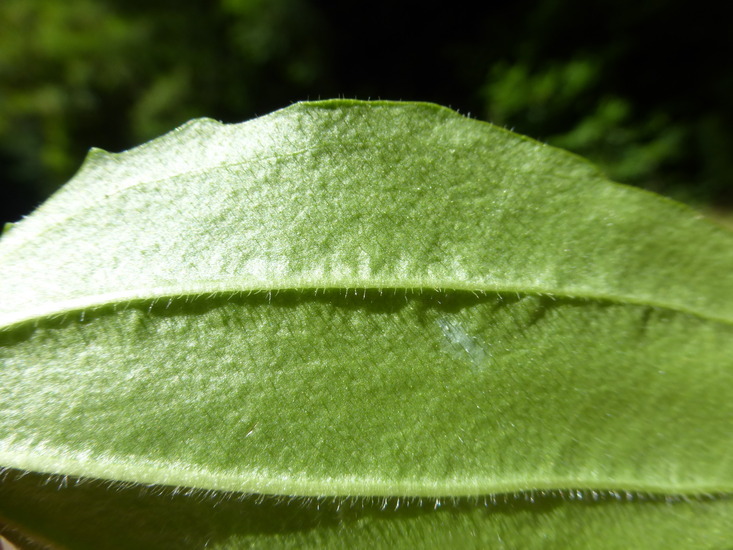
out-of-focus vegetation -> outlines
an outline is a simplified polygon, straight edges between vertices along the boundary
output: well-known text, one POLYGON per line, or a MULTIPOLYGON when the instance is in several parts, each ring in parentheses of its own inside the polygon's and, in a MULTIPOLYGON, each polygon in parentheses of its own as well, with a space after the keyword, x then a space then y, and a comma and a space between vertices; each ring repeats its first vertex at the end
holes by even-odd
POLYGON ((91 145, 120 151, 160 134, 195 116, 209 116, 227 121, 245 120, 299 100, 341 96, 435 101, 582 154, 599 163, 611 177, 725 211, 733 201, 733 63, 716 55, 731 38, 731 25, 723 13, 679 0, 639 2, 602 0, 598 2, 544 0, 486 3, 474 11, 458 4, 435 12, 419 4, 406 3, 366 5, 309 0, 146 0, 2 0, 0 12, 0 221, 12 221, 27 213, 75 171, 91 145))

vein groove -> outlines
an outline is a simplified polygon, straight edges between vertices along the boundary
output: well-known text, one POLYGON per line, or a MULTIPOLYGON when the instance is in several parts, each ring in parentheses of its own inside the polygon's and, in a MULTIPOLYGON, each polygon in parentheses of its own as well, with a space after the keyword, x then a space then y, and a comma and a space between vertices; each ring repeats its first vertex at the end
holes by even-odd
POLYGON ((187 300, 226 295, 235 295, 274 292, 291 292, 314 293, 330 291, 357 291, 402 292, 421 292, 425 291, 454 292, 509 294, 524 296, 541 296, 560 299, 593 301, 621 305, 656 308, 695 317, 704 321, 719 323, 733 327, 733 319, 715 316, 693 310, 659 302, 593 293, 559 291, 540 288, 524 288, 457 285, 372 285, 298 286, 292 285, 261 287, 232 287, 228 285, 213 285, 208 281, 206 286, 188 285, 186 289, 167 287, 161 287, 149 290, 144 294, 133 290, 72 299, 54 303, 46 308, 38 308, 29 312, 0 314, 0 332, 10 331, 27 324, 74 314, 80 314, 87 310, 97 310, 109 307, 114 311, 136 304, 143 304, 165 299, 174 300, 187 300))

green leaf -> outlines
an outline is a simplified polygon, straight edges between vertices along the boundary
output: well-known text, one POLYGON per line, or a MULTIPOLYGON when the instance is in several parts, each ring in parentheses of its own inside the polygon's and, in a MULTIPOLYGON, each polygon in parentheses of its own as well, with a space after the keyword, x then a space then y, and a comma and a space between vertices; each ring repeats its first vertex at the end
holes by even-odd
POLYGON ((608 181, 585 160, 433 105, 413 103, 330 101, 299 104, 238 126, 198 119, 157 140, 119 155, 93 150, 77 177, 0 241, 3 282, 0 301, 0 464, 9 470, 0 487, 0 519, 19 532, 32 533, 71 547, 302 546, 449 544, 531 548, 722 547, 733 535, 733 235, 677 203, 608 181), (95 486, 89 477, 120 483, 95 486))

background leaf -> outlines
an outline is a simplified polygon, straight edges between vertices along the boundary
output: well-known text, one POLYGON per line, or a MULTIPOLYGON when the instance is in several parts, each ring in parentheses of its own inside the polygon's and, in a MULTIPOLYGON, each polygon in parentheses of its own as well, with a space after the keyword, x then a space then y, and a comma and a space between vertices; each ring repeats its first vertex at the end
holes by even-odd
POLYGON ((0 402, 0 464, 10 468, 0 512, 7 522, 71 545, 94 544, 83 539, 128 506, 143 540, 155 540, 140 518, 163 517, 174 509, 197 510, 212 526, 195 529, 182 512, 166 519, 166 532, 228 544, 333 544, 346 540, 415 543, 450 539, 515 546, 663 545, 682 539, 713 548, 732 534, 724 519, 729 511, 733 464, 730 456, 733 410, 733 237, 679 204, 604 180, 593 166, 576 157, 430 104, 334 101, 300 104, 237 126, 201 120, 119 156, 93 151, 79 174, 45 205, 2 237, 0 251, 4 280, 0 313, 3 386, 0 402), (150 495, 71 488, 55 496, 93 513, 95 520, 66 522, 64 511, 41 511, 53 499, 34 476, 18 479, 15 470, 198 489, 301 497, 292 504, 257 505, 257 497, 216 497, 228 512, 211 511, 211 502, 174 498, 170 510, 150 495), (273 526, 232 520, 238 513, 269 517, 273 526), (445 497, 466 497, 445 510, 434 510, 445 497), (357 509, 343 518, 344 501, 357 509))

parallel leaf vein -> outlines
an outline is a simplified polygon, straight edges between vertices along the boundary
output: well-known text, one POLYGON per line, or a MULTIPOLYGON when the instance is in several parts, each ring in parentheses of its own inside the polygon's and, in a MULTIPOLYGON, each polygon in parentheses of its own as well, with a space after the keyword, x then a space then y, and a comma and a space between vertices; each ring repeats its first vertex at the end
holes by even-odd
POLYGON ((374 291, 382 293, 394 292, 419 293, 427 291, 450 292, 467 292, 477 294, 507 294, 521 296, 541 296, 558 299, 579 300, 612 304, 653 308, 691 316, 701 320, 733 326, 733 319, 709 314, 701 311, 651 299, 588 292, 581 289, 555 289, 538 287, 480 286, 435 283, 430 285, 411 284, 393 285, 388 284, 330 285, 315 286, 305 285, 234 286, 220 281, 208 281, 189 284, 184 287, 159 287, 146 289, 142 291, 136 289, 81 297, 49 303, 26 311, 0 313, 0 332, 11 331, 27 324, 37 324, 44 320, 56 319, 82 313, 88 310, 96 311, 107 308, 116 311, 137 305, 155 303, 161 300, 186 301, 234 295, 286 292, 301 292, 305 294, 333 291, 342 291, 347 295, 353 292, 357 297, 360 292, 374 291))

